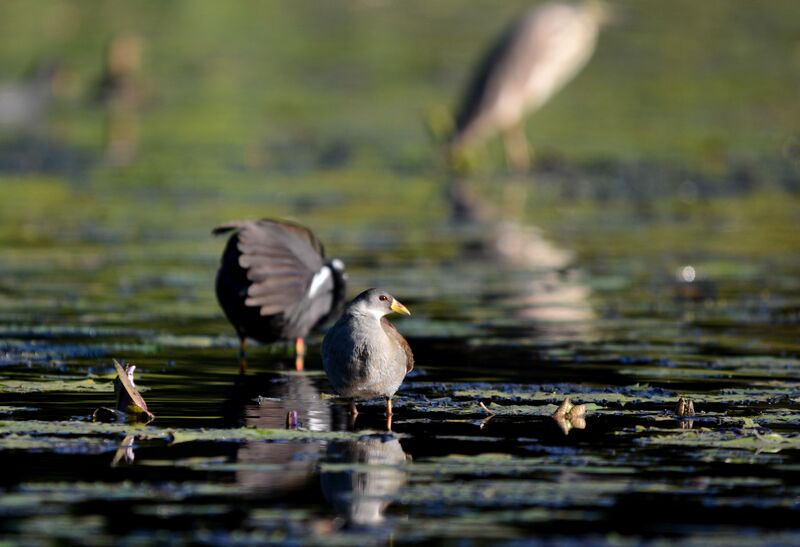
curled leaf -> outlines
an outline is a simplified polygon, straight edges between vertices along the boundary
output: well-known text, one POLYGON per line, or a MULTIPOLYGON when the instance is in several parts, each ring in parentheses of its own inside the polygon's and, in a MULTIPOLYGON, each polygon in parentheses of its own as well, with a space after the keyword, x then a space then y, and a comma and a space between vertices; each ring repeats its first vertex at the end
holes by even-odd
POLYGON ((114 364, 117 374, 114 384, 117 399, 116 404, 116 411, 136 416, 147 421, 154 419, 156 417, 149 411, 146 403, 136 387, 134 381, 134 372, 136 367, 132 365, 126 365, 124 369, 115 359, 114 364))
POLYGON ((565 435, 567 435, 571 429, 584 429, 586 425, 585 415, 586 411, 586 404, 574 405, 567 397, 553 414, 552 417, 565 435))
POLYGON ((695 416, 695 411, 692 399, 688 398, 680 397, 677 404, 676 411, 677 416, 695 416))

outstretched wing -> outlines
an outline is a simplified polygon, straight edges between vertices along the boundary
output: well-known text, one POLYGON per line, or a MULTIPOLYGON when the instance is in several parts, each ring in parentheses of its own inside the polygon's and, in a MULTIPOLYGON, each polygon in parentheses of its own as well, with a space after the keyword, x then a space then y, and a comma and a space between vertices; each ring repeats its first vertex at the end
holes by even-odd
POLYGON ((323 269, 324 250, 320 242, 310 230, 298 224, 267 219, 255 221, 235 222, 219 226, 212 233, 219 234, 238 229, 239 266, 245 271, 250 284, 245 302, 247 306, 260 307, 260 314, 265 316, 284 312, 305 297, 315 278, 323 269))

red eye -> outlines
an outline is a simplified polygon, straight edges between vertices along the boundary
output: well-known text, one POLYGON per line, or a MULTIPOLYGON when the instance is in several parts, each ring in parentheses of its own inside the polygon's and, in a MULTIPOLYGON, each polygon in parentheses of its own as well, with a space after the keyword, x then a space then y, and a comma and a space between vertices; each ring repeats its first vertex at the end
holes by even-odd
POLYGON ((384 295, 380 295, 379 298, 379 300, 384 301, 388 301, 388 296, 384 295))

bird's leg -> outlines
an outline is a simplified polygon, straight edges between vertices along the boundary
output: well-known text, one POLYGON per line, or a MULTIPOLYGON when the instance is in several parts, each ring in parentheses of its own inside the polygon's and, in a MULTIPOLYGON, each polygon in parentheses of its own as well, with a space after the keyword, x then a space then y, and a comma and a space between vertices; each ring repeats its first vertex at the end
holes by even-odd
POLYGON ((392 419, 393 415, 392 410, 392 400, 389 396, 386 400, 386 427, 387 431, 392 431, 392 419))
POLYGON ((304 340, 302 337, 298 337, 295 342, 296 356, 295 361, 296 371, 304 371, 304 358, 306 351, 304 340))
POLYGON ((358 415, 358 413, 355 402, 354 400, 351 400, 349 410, 350 416, 354 417, 358 415))
POLYGON ((524 130, 521 124, 517 124, 503 132, 503 138, 507 161, 510 167, 519 172, 526 172, 530 169, 531 159, 530 160, 529 145, 524 130))
POLYGON ((246 336, 240 336, 239 362, 240 366, 240 374, 245 374, 247 370, 248 366, 246 354, 247 340, 246 336))

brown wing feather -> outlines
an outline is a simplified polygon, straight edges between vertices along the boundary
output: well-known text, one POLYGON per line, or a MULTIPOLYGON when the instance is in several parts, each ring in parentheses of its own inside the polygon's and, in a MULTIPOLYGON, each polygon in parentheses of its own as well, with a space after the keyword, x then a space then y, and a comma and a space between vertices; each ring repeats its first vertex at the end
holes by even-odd
POLYGON ((323 246, 310 230, 296 223, 266 219, 254 221, 232 221, 216 227, 212 233, 216 235, 234 232, 238 251, 238 266, 245 272, 249 285, 244 305, 259 308, 261 316, 283 313, 303 299, 309 283, 313 276, 323 265, 324 253, 323 246))
POLYGON ((414 359, 412 351, 409 345, 405 339, 388 319, 384 317, 381 320, 381 326, 388 337, 399 344, 405 353, 406 359, 406 374, 413 370, 414 364, 414 359))
MULTIPOLYGON (((324 257, 325 255, 323 245, 311 230, 302 225, 286 221, 281 221, 279 224, 282 229, 287 232, 292 233, 296 236, 308 242, 320 256, 324 257)), ((260 222, 275 222, 268 219, 264 219, 260 222)))

